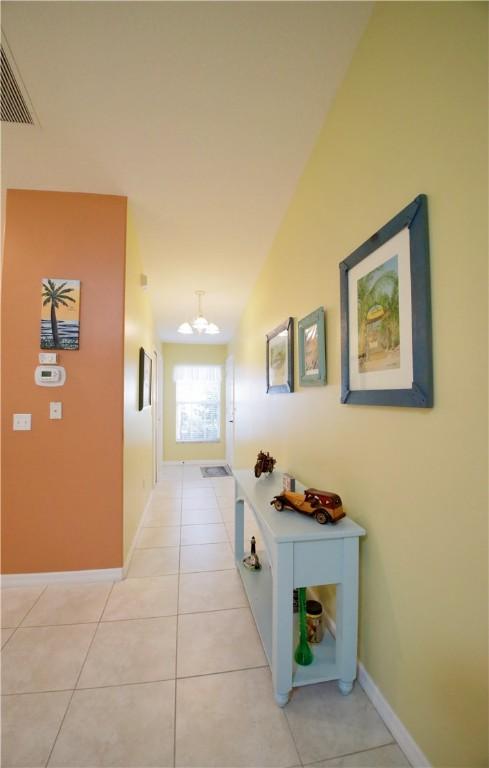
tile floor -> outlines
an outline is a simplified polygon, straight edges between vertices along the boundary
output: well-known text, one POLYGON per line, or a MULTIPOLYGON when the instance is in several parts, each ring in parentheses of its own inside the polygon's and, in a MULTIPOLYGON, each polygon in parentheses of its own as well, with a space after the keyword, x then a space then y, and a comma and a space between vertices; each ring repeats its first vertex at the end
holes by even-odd
MULTIPOLYGON (((233 564, 233 479, 203 479, 197 466, 166 467, 152 497, 125 581, 116 583, 63 584, 2 590, 2 767, 74 766, 128 768, 156 767, 287 768, 309 765, 319 768, 395 768, 410 765, 358 684, 347 698, 340 695, 334 682, 295 689, 288 705, 282 710, 275 705, 270 673, 248 604, 233 564)), ((247 536, 254 532, 251 519, 246 521, 247 536)))

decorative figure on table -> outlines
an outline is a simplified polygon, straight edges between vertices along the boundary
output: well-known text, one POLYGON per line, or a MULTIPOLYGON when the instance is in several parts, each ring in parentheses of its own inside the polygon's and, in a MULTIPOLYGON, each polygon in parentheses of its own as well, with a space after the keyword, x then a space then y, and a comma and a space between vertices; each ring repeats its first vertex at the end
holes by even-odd
POLYGON ((271 474, 277 461, 271 456, 269 452, 260 451, 257 456, 256 463, 254 469, 255 477, 259 478, 263 472, 268 472, 271 474))
POLYGON ((252 536, 251 541, 251 554, 243 559, 244 566, 250 570, 261 570, 261 565, 258 556, 256 552, 256 540, 254 536, 252 536))
POLYGON ((299 621, 300 635, 299 642, 295 651, 294 656, 296 663, 306 666, 312 663, 314 657, 307 641, 307 629, 306 606, 306 587, 298 588, 299 606, 299 621))
POLYGON ((291 475, 287 473, 283 473, 283 490, 286 491, 290 491, 294 492, 295 490, 295 478, 291 475))
POLYGON ((318 523, 323 524, 329 523, 335 524, 345 516, 343 509, 341 498, 336 494, 328 491, 323 491, 313 488, 309 488, 303 493, 289 491, 285 491, 272 499, 270 503, 279 512, 285 508, 294 510, 303 514, 314 517, 318 523))
POLYGON ((306 607, 307 637, 309 643, 318 644, 323 640, 324 634, 324 630, 322 622, 323 612, 322 604, 316 600, 306 600, 306 607))

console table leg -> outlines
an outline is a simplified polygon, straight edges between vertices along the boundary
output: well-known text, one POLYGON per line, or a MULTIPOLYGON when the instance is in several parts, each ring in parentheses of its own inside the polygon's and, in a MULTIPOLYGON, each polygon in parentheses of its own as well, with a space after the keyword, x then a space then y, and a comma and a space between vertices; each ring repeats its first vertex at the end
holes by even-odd
POLYGON ((342 695, 347 695, 351 692, 353 687, 353 683, 352 681, 348 681, 338 680, 338 687, 342 695))
POLYGON ((282 707, 287 703, 289 693, 292 687, 293 641, 293 546, 292 542, 274 544, 272 582, 272 660, 271 667, 274 691, 277 704, 282 707))
POLYGON ((283 694, 275 693, 275 699, 278 706, 283 707, 288 703, 289 698, 289 694, 283 694))
POLYGON ((343 547, 344 565, 344 574, 342 582, 337 585, 336 630, 336 650, 339 680, 338 685, 342 694, 347 695, 352 690, 353 682, 356 677, 357 653, 357 622, 358 600, 358 538, 349 538, 344 541, 343 547))
POLYGON ((244 499, 237 499, 235 503, 235 544, 234 548, 235 552, 235 559, 240 562, 243 558, 244 554, 244 499))

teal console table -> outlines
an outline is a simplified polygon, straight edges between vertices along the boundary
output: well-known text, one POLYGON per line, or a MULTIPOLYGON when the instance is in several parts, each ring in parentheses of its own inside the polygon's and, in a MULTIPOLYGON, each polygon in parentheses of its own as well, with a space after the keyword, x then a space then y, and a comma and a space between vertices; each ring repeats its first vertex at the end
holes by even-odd
MULTIPOLYGON (((270 503, 271 499, 282 491, 282 474, 278 472, 255 479, 253 471, 235 469, 236 493, 235 516, 235 558, 271 670, 276 701, 279 706, 285 706, 293 687, 333 680, 337 680, 341 694, 350 694, 356 675, 357 651, 358 570, 359 537, 365 535, 365 530, 348 518, 344 518, 335 525, 320 525, 313 519, 291 510, 276 511, 270 503), (293 656, 298 637, 297 616, 293 614, 293 588, 336 583, 336 639, 327 631, 321 644, 311 646, 315 659, 310 666, 300 666, 295 663, 293 656), (244 501, 253 512, 264 550, 257 550, 263 567, 258 571, 250 571, 243 566, 244 548, 244 501)), ((296 491, 303 491, 305 487, 296 482, 296 491)))

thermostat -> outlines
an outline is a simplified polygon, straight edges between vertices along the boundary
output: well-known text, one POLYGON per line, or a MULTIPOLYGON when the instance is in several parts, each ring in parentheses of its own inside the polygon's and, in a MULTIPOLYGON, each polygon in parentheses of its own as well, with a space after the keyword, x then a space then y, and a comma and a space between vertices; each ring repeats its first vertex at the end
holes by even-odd
POLYGON ((35 383, 41 386, 48 386, 52 387, 57 386, 61 386, 65 383, 66 377, 66 373, 65 368, 61 366, 45 365, 36 366, 35 373, 35 383))

